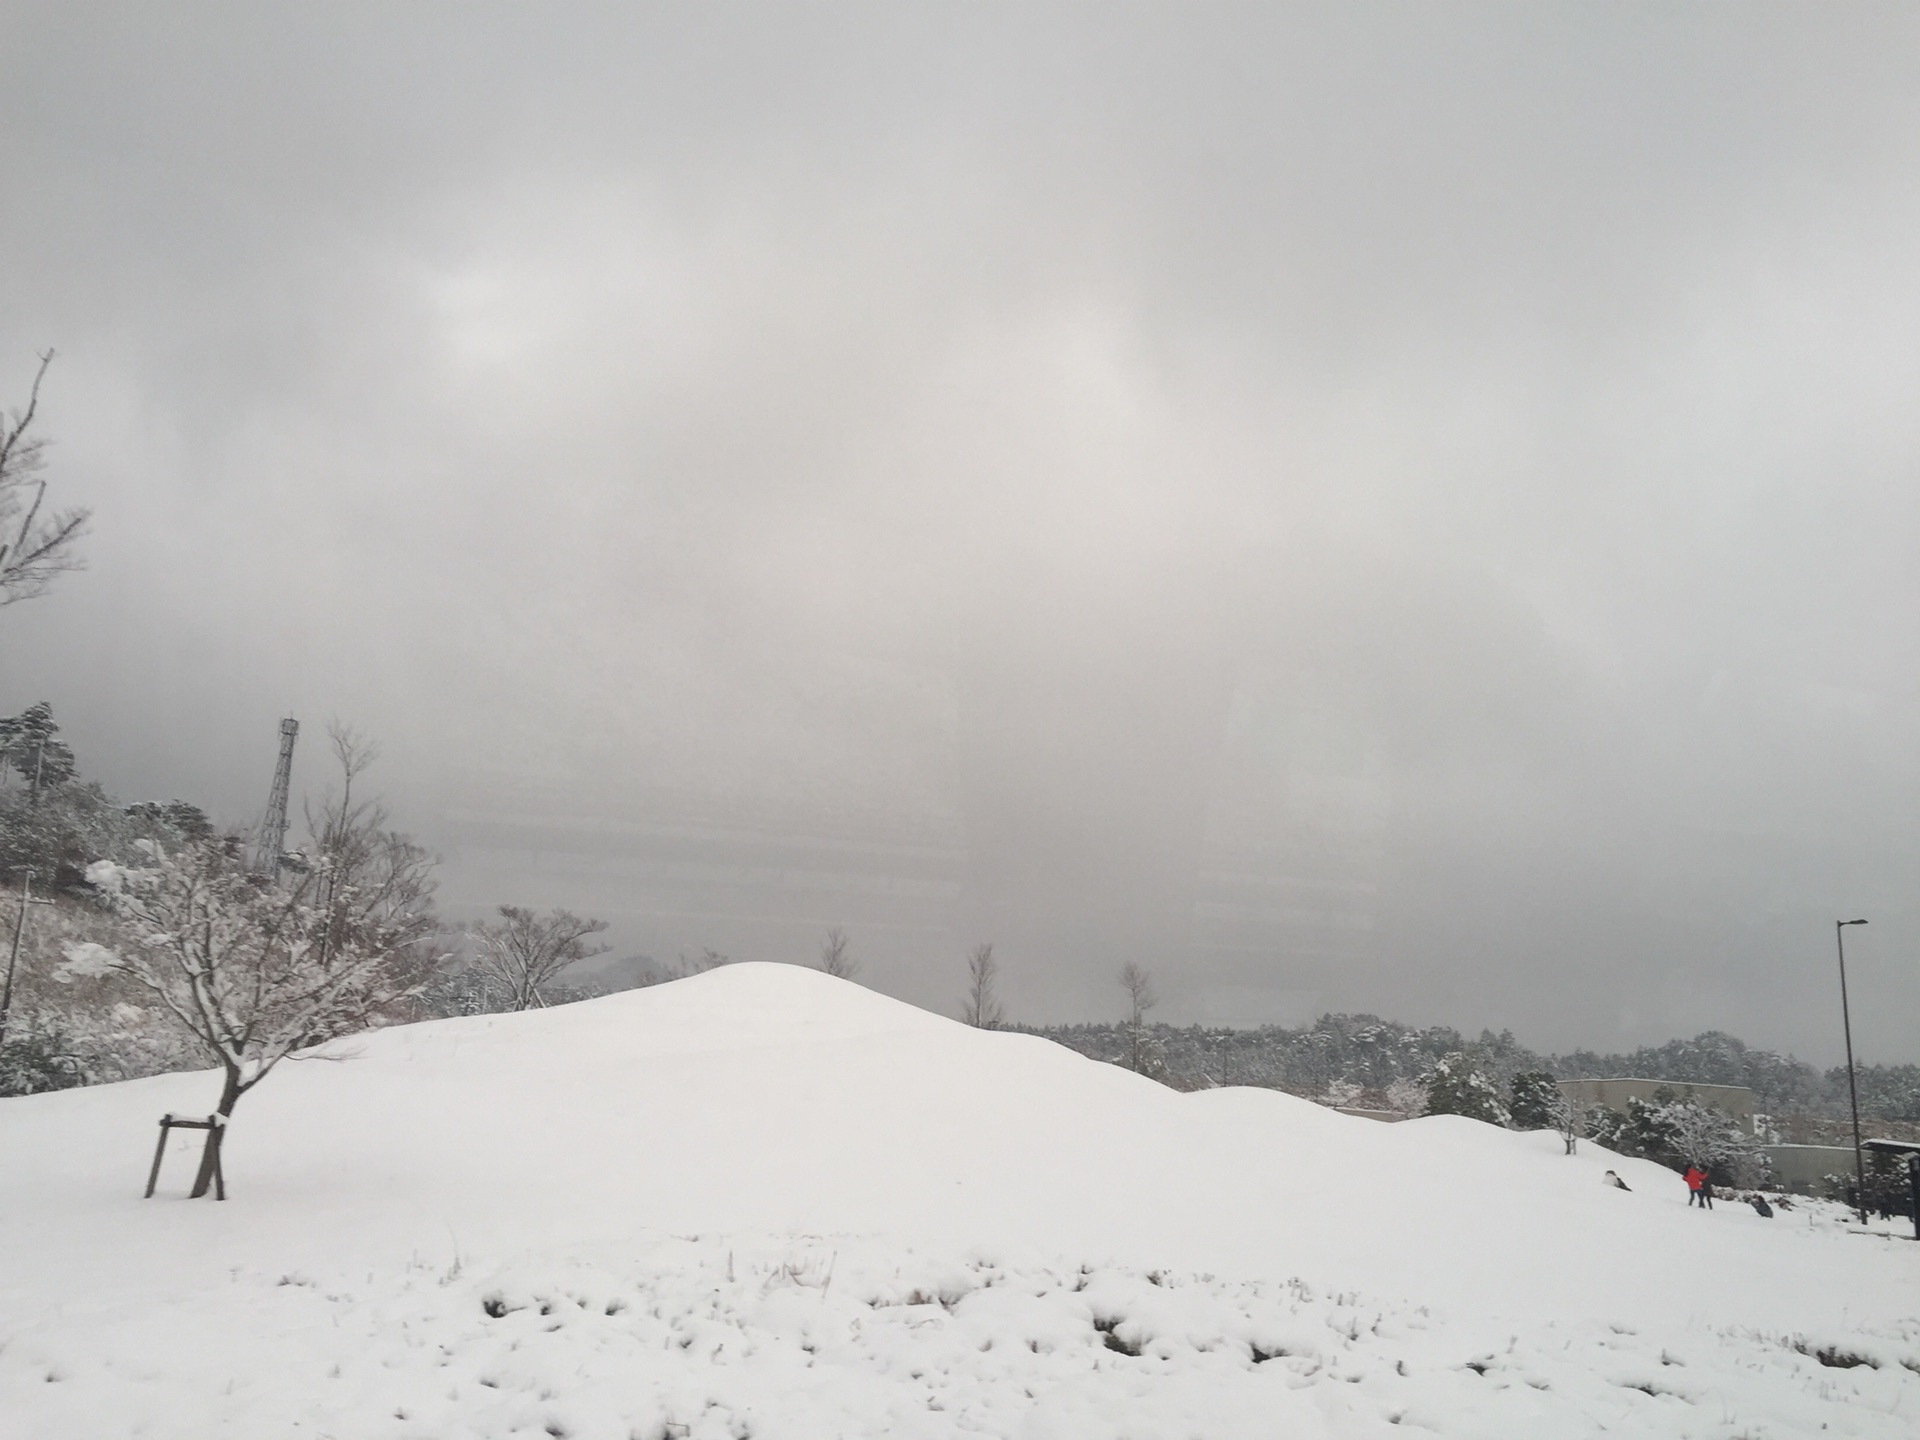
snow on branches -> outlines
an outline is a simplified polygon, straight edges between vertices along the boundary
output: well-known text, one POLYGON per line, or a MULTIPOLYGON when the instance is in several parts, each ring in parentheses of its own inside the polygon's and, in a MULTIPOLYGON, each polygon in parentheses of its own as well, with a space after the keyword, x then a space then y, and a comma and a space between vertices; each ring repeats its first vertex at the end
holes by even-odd
POLYGON ((368 827, 351 835, 351 843, 325 847, 300 871, 276 880, 249 871, 242 847, 232 840, 195 840, 171 852, 149 842, 150 864, 139 868, 98 861, 87 872, 120 921, 121 940, 111 957, 110 969, 135 985, 224 1073, 218 1113, 225 1116, 288 1055, 335 1036, 377 1024, 413 987, 425 964, 422 949, 437 925, 431 908, 430 858, 400 835, 368 827))
POLYGON ((125 928, 126 942, 112 960, 112 969, 139 985, 230 1074, 236 1099, 294 1050, 371 1023, 409 987, 396 961, 432 929, 432 917, 417 902, 424 898, 406 876, 419 862, 399 837, 386 837, 391 846, 359 874, 339 875, 327 856, 282 886, 250 872, 233 846, 217 841, 193 842, 170 854, 153 845, 151 866, 137 869, 100 861, 89 868, 88 879, 105 894, 125 928), (368 890, 376 903, 362 904, 368 890))
POLYGON ((76 547, 85 534, 90 512, 80 508, 51 513, 45 510, 47 483, 38 476, 44 467, 46 440, 32 433, 42 381, 54 357, 51 349, 41 355, 25 409, 0 417, 0 606, 43 595, 56 575, 82 567, 76 547))

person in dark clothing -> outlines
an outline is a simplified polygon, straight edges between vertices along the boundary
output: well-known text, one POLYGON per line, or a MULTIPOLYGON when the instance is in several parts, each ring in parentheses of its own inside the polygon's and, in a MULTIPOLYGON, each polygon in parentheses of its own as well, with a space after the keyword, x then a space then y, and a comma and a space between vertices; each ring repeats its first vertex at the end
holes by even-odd
POLYGON ((1772 1218, 1774 1212, 1763 1196, 1756 1194, 1751 1198, 1751 1204, 1757 1214, 1764 1218, 1772 1218))
POLYGON ((1630 1188, 1613 1170, 1609 1170, 1604 1173, 1603 1182, 1609 1186, 1630 1192, 1630 1188))
POLYGON ((1701 1205, 1708 1210, 1713 1209, 1713 1186, 1710 1176, 1703 1172, 1699 1187, 1698 1194, 1701 1205))

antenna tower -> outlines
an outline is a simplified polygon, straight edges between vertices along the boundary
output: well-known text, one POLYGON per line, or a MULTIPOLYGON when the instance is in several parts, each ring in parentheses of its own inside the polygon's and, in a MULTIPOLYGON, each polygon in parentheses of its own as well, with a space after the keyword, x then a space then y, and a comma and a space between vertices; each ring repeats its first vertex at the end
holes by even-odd
POLYGON ((271 791, 256 850, 254 869, 269 876, 277 875, 283 854, 288 823, 288 808, 292 759, 299 727, 297 719, 290 717, 280 721, 280 749, 271 791))

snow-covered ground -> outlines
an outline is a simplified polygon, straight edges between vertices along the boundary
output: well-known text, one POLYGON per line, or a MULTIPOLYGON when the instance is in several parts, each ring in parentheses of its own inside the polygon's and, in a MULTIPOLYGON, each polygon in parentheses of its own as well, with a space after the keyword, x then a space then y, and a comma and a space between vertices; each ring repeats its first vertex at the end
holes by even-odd
POLYGON ((1448 1117, 1384 1126, 1265 1091, 1178 1094, 1031 1037, 978 1032, 807 970, 745 964, 576 1007, 391 1029, 284 1068, 241 1104, 228 1148, 229 1203, 183 1201, 197 1136, 181 1137, 154 1201, 139 1200, 160 1113, 205 1111, 218 1089, 211 1075, 175 1076, 0 1104, 0 1436, 12 1437, 875 1436, 1181 1437, 1406 1435, 1909 1436, 1920 1432, 1920 1244, 1852 1232, 1829 1212, 1689 1211, 1679 1178, 1653 1166, 1448 1117), (1627 1177, 1630 1194, 1600 1184, 1607 1167, 1627 1177))

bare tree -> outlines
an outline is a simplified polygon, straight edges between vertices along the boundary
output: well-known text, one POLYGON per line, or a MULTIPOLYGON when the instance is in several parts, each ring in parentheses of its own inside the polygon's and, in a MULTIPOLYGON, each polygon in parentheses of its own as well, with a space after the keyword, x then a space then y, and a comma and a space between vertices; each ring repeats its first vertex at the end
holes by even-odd
MULTIPOLYGON (((323 964, 340 935, 352 922, 351 903, 346 889, 373 858, 380 845, 379 837, 390 833, 384 808, 373 802, 353 802, 354 781, 378 758, 378 747, 352 727, 336 719, 328 723, 330 747, 342 774, 342 789, 337 801, 330 793, 317 814, 310 806, 305 813, 312 845, 319 857, 320 903, 326 923, 321 936, 323 964)), ((294 862, 299 866, 310 866, 314 859, 303 852, 294 862)))
POLYGON ((1142 1024, 1146 1013, 1157 1005, 1157 999, 1149 974, 1134 963, 1130 961, 1122 970, 1119 982, 1127 993, 1129 1009, 1129 1024, 1136 1026, 1142 1024))
POLYGON ((1562 1139, 1566 1155, 1575 1155, 1584 1123, 1584 1109, 1575 1103, 1556 1086, 1550 1110, 1553 1127, 1562 1139))
POLYGON ((977 945, 970 953, 968 960, 969 985, 961 1019, 968 1025, 987 1029, 996 1028, 1004 1022, 1004 1011, 996 991, 998 965, 990 942, 977 945))
POLYGON ((55 353, 49 349, 41 355, 26 408, 0 420, 0 606, 43 595, 56 575, 82 567, 76 544, 84 536, 90 513, 82 508, 43 513, 47 484, 39 475, 45 464, 46 439, 32 434, 41 384, 55 353))
POLYGON ((1149 1040, 1145 1018, 1148 1011, 1155 1007, 1157 1000, 1149 974, 1133 962, 1128 962, 1120 973, 1119 982, 1127 994, 1129 1011, 1127 1026, 1129 1045, 1129 1067, 1144 1074, 1153 1068, 1153 1048, 1149 1040))
POLYGON ((353 726, 336 718, 329 721, 327 729, 330 748, 342 773, 343 791, 338 809, 341 815, 353 814, 352 793, 355 781, 379 758, 379 747, 353 726))
POLYGON ((843 979, 852 980, 858 973, 859 963, 850 953, 848 938, 842 929, 835 927, 827 931, 820 950, 819 968, 829 975, 843 979))
POLYGON ((588 944, 588 937, 607 930, 607 921, 580 917, 565 909, 555 909, 543 915, 522 907, 507 905, 498 907, 499 920, 482 923, 474 929, 481 942, 477 963, 484 974, 510 998, 508 1008, 517 1011, 545 1004, 541 989, 574 963, 604 953, 607 947, 588 944))

